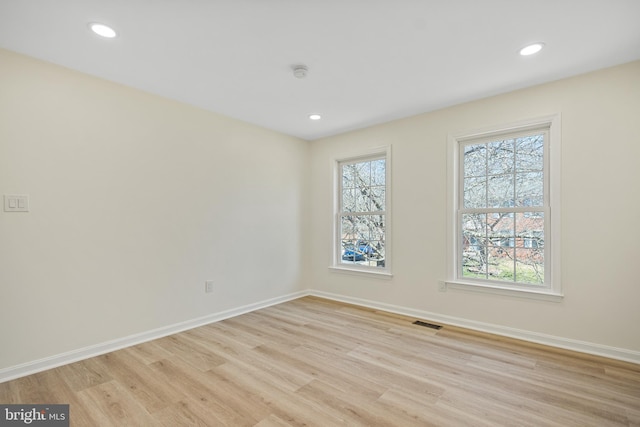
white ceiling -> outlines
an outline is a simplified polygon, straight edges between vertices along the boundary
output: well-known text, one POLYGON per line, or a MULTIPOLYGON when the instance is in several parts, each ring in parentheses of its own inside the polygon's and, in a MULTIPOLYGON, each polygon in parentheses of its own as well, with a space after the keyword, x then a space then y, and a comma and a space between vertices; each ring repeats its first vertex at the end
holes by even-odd
POLYGON ((198 0, 0 0, 0 47, 25 54, 295 136, 311 140, 609 66, 640 59, 640 0, 198 0), (102 39, 87 30, 89 21, 110 24, 120 35, 113 40, 102 39), (518 49, 534 41, 546 42, 546 49, 531 57, 518 56, 518 49), (293 78, 292 64, 305 63, 310 70, 306 79, 293 78), (322 113, 322 121, 309 121, 309 113, 322 113))

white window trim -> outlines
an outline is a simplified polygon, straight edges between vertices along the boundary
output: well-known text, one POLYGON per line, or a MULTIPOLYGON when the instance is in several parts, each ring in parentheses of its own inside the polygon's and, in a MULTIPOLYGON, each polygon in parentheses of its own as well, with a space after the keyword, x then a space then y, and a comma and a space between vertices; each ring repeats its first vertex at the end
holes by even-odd
POLYGON ((333 186, 333 213, 332 217, 333 233, 330 270, 337 272, 381 278, 392 278, 392 240, 391 236, 392 226, 392 218, 391 214, 392 198, 391 169, 392 171, 391 145, 360 150, 357 154, 342 156, 333 160, 332 172, 333 186), (341 263, 341 250, 337 250, 341 242, 340 229, 340 193, 341 187, 340 164, 344 162, 356 162, 361 160, 365 161, 375 157, 384 157, 386 161, 385 172, 385 184, 386 189, 385 196, 385 267, 374 267, 355 265, 346 265, 341 263))
POLYGON ((561 285, 561 158, 561 118, 560 113, 488 128, 452 133, 448 135, 447 178, 447 273, 446 285, 450 289, 457 289, 494 294, 554 301, 561 301, 563 297, 561 285), (488 282, 465 280, 458 277, 457 269, 459 237, 459 225, 457 219, 457 204, 459 199, 460 159, 460 143, 467 140, 494 136, 504 133, 516 132, 548 125, 550 140, 547 152, 549 156, 549 170, 545 172, 545 179, 549 179, 549 234, 545 263, 545 268, 550 270, 548 287, 529 289, 507 283, 503 285, 498 282, 488 282))

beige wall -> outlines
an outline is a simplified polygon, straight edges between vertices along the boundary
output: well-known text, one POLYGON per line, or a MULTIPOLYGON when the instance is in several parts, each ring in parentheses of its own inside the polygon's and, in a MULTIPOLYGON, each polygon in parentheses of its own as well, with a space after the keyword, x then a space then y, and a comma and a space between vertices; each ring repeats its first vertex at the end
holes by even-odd
POLYGON ((0 213, 0 369, 116 339, 302 290, 301 261, 308 153, 307 142, 9 52, 0 50, 0 194, 29 194, 31 213, 0 213), (215 280, 215 292, 204 294, 204 280, 215 280))
POLYGON ((0 370, 91 346, 307 289, 541 334, 640 352, 638 251, 640 210, 640 62, 634 63, 393 122, 310 143, 9 52, 0 50, 0 194, 30 194, 31 213, 0 213, 0 370), (447 147, 447 133, 507 123, 554 113, 562 114, 563 236, 562 258, 564 301, 557 303, 459 291, 437 292, 437 281, 445 278, 447 147), (332 159, 390 143, 393 148, 394 277, 386 280, 329 272, 332 229, 332 159), (204 280, 216 281, 213 294, 203 292, 204 280))
POLYGON ((313 251, 311 270, 311 287, 320 291, 482 323, 636 352, 640 352, 640 308, 640 245, 640 61, 625 65, 445 109, 313 142, 311 146, 311 212, 310 247, 313 251), (453 290, 437 292, 437 281, 446 278, 446 231, 447 137, 449 133, 509 123, 560 112, 562 119, 562 271, 564 300, 558 303, 453 290), (394 277, 390 281, 329 271, 332 229, 331 159, 366 148, 392 144, 394 277))

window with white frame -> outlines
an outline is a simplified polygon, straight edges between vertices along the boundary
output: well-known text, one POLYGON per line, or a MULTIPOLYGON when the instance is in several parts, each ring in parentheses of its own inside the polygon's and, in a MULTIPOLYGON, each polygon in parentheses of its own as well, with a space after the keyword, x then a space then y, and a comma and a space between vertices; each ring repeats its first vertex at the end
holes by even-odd
POLYGON ((559 268, 559 146, 560 142, 558 115, 491 130, 450 136, 450 160, 453 164, 450 182, 452 192, 450 220, 453 243, 450 252, 450 281, 452 285, 473 286, 560 295, 559 268))
POLYGON ((334 223, 335 233, 334 258, 333 266, 338 268, 383 273, 390 272, 388 236, 389 232, 389 148, 385 148, 364 156, 353 157, 336 161, 336 210, 334 223))

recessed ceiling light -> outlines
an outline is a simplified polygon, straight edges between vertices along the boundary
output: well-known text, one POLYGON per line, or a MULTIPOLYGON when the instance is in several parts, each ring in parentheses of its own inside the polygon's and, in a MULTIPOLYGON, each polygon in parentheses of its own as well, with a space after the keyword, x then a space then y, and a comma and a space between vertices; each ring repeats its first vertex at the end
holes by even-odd
POLYGON ((540 51, 545 45, 545 44, 541 42, 537 42, 524 47, 519 51, 520 55, 525 56, 532 55, 540 51))
POLYGON ((114 29, 104 24, 96 23, 91 23, 90 22, 89 27, 93 32, 102 37, 108 38, 112 38, 116 37, 117 34, 114 29))
POLYGON ((309 117, 310 120, 320 120, 322 118, 321 115, 317 114, 310 114, 309 117))

